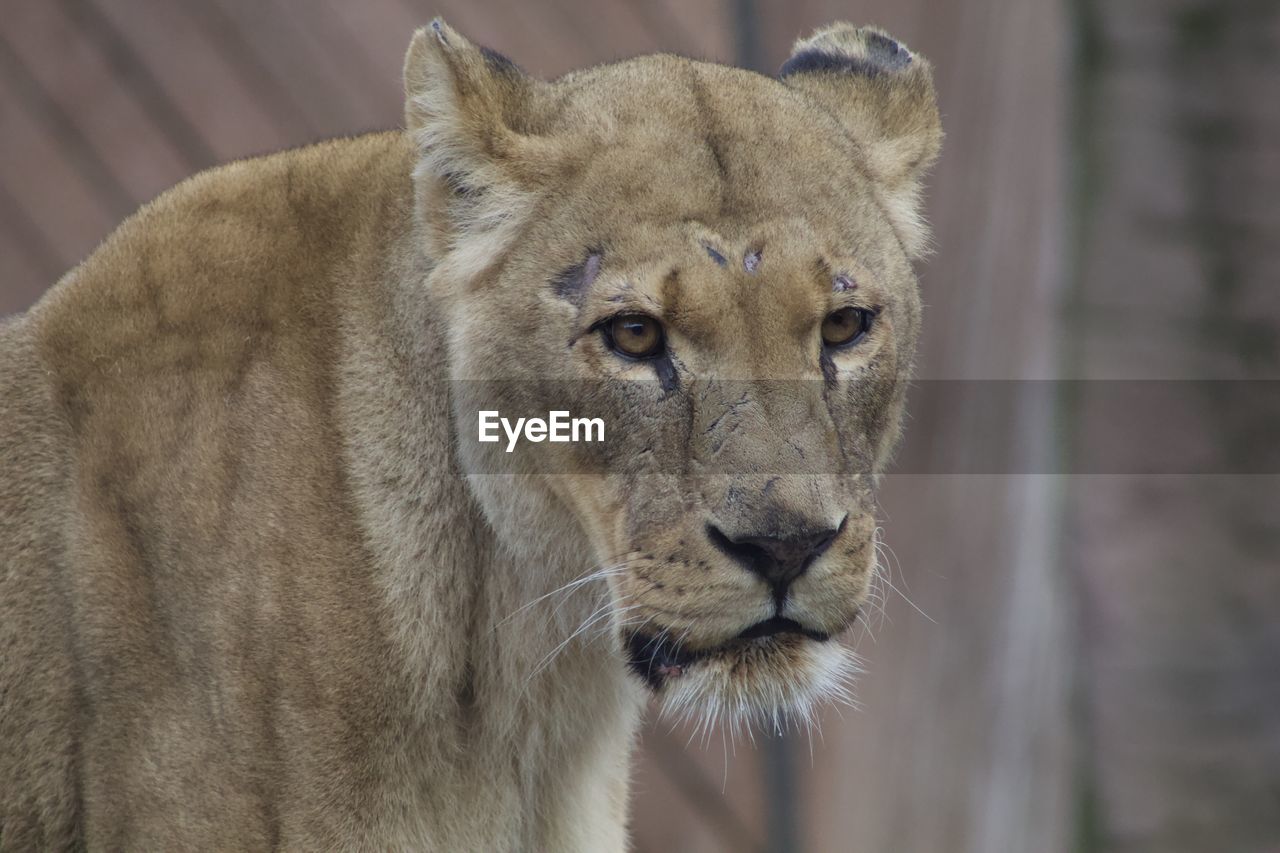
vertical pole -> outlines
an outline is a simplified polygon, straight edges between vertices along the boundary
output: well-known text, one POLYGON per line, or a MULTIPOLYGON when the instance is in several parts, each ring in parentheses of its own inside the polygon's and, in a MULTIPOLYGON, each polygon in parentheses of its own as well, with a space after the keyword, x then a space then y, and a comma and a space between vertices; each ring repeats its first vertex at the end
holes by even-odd
POLYGON ((763 752, 762 766, 764 777, 762 781, 765 796, 767 813, 767 836, 765 850, 769 853, 800 853, 801 847, 797 824, 794 739, 789 733, 779 734, 775 732, 761 741, 763 752))
MULTIPOLYGON (((763 771, 762 785, 767 809, 766 848, 767 853, 800 853, 801 845, 797 829, 795 772, 793 739, 788 733, 770 732, 761 742, 763 753, 761 766, 763 771)), ((759 20, 756 0, 732 0, 735 30, 736 62, 741 67, 763 72, 764 59, 759 37, 759 20)))
POLYGON ((741 67, 762 72, 763 58, 759 36, 759 20, 756 0, 731 0, 734 18, 736 63, 741 67))

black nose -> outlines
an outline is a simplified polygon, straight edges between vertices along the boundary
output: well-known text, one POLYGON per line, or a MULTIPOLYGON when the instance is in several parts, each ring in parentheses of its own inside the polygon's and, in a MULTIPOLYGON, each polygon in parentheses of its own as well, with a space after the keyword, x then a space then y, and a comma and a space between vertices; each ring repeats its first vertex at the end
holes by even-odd
POLYGON ((825 551, 840 532, 844 524, 843 520, 839 526, 815 531, 796 531, 781 535, 757 536, 729 536, 714 524, 707 524, 707 534, 717 548, 766 581, 772 588, 776 599, 780 602, 785 596, 789 585, 806 571, 816 558, 825 551))

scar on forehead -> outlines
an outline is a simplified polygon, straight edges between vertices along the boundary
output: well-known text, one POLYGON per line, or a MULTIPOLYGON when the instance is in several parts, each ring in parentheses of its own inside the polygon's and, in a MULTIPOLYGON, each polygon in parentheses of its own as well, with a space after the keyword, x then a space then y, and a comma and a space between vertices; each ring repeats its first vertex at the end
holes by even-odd
POLYGON ((837 274, 833 280, 833 292, 839 293, 853 290, 857 288, 857 282, 850 276, 846 274, 837 274))
POLYGON ((590 249, 583 260, 564 269, 551 282, 556 295, 572 302, 580 302, 582 295, 599 275, 602 257, 602 251, 598 249, 590 249))
POLYGON ((744 256, 743 265, 746 272, 753 273, 758 269, 762 261, 763 249, 756 249, 750 251, 744 256))

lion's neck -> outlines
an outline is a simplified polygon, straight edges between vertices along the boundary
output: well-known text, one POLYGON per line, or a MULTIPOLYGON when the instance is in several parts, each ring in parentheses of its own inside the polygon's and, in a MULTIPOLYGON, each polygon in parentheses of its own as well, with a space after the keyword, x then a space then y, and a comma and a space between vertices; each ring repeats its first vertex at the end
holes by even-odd
POLYGON ((405 815, 421 815, 416 833, 433 846, 503 847, 505 842, 543 838, 547 849, 622 847, 627 759, 643 701, 639 688, 628 680, 605 620, 599 581, 529 604, 585 570, 570 531, 534 527, 519 551, 500 545, 451 453, 449 408, 439 335, 424 307, 364 293, 353 297, 347 307, 345 358, 339 403, 345 433, 350 481, 385 602, 385 621, 398 649, 404 719, 413 755, 395 757, 405 815))

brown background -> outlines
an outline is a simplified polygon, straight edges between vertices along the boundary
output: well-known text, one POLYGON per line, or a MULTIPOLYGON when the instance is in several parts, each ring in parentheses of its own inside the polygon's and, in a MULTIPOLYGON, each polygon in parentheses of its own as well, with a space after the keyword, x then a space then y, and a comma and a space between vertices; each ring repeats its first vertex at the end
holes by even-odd
MULTIPOLYGON (((399 63, 412 31, 436 14, 539 75, 660 49, 774 70, 794 38, 833 18, 880 24, 934 61, 947 140, 929 199, 938 252, 920 268, 928 315, 920 369, 923 379, 1280 380, 1280 3, 1263 0, 756 0, 4 0, 0 25, 0 314, 24 309, 135 207, 192 172, 225 160, 400 123, 399 63)), ((896 555, 884 620, 856 639, 868 662, 857 709, 830 710, 813 742, 797 733, 724 746, 717 731, 705 745, 659 721, 648 727, 635 787, 638 851, 1280 851, 1280 478, 1265 470, 1254 475, 892 475, 885 484, 883 523, 896 555)), ((1212 459, 1248 460, 1280 441, 1276 426, 1222 417, 1207 381, 1152 435, 1131 436, 1092 381, 1022 399, 1007 440, 1013 471, 1048 472, 1066 460, 1139 442, 1212 459)), ((953 471, 992 439, 977 402, 962 395, 954 404, 916 412, 906 453, 920 471, 953 471)))

